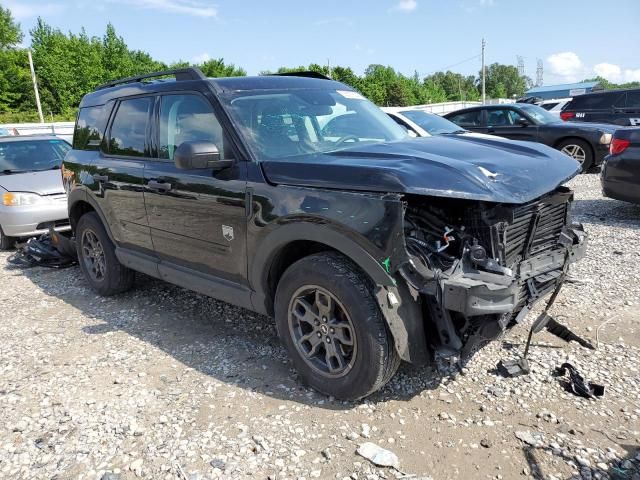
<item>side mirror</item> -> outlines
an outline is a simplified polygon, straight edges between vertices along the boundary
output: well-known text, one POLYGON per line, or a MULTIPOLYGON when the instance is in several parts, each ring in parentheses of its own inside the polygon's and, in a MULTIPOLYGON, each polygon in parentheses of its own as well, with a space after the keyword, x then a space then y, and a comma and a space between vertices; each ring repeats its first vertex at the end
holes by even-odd
POLYGON ((530 124, 529 120, 523 117, 520 117, 517 121, 518 124, 523 127, 530 125, 530 124))
POLYGON ((216 170, 220 170, 229 167, 233 164, 233 160, 222 160, 217 146, 212 142, 186 141, 179 145, 174 153, 174 160, 175 164, 178 169, 203 169, 210 168, 216 170))

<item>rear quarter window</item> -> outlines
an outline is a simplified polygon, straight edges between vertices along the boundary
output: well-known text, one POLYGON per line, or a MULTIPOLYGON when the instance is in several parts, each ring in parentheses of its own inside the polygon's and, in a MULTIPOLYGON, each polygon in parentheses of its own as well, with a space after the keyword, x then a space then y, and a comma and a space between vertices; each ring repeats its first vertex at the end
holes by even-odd
POLYGON ((99 150, 106 125, 108 114, 107 108, 104 104, 99 106, 85 107, 80 109, 76 122, 73 139, 73 148, 77 150, 99 150))

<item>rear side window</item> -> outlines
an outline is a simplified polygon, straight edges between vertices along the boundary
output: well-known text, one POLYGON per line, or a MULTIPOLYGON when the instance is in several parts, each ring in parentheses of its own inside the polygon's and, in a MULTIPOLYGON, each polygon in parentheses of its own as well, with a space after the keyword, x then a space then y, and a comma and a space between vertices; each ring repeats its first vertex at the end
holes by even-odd
POLYGON ((556 103, 547 103, 540 105, 540 106, 546 110, 550 110, 557 106, 558 104, 558 102, 554 102, 556 103))
POLYGON ((618 93, 604 93, 602 94, 586 94, 575 97, 569 104, 566 109, 571 110, 592 110, 611 109, 621 95, 625 95, 618 93))
POLYGON ((111 127, 108 148, 109 153, 116 155, 144 157, 142 156, 150 157, 149 148, 146 140, 150 113, 153 103, 153 97, 143 97, 121 101, 111 127))
POLYGON ((103 105, 89 107, 81 108, 78 115, 73 138, 73 148, 77 150, 99 150, 107 120, 107 108, 103 105))
POLYGON ((477 110, 473 111, 465 112, 453 116, 448 119, 452 121, 458 125, 468 127, 481 126, 481 110, 477 110))

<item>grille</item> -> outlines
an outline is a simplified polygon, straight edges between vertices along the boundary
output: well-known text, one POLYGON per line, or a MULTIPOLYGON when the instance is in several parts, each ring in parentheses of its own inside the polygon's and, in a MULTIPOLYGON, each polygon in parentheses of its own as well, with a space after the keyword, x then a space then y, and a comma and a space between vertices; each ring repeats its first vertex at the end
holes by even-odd
POLYGON ((59 220, 41 223, 36 226, 36 230, 42 230, 49 229, 50 226, 53 226, 55 228, 66 227, 70 225, 70 223, 68 219, 63 219, 59 220))
POLYGON ((555 248, 562 229, 566 225, 568 203, 567 199, 559 202, 544 202, 524 205, 513 209, 514 220, 506 228, 504 232, 504 258, 506 266, 511 266, 521 259, 540 254, 555 248))

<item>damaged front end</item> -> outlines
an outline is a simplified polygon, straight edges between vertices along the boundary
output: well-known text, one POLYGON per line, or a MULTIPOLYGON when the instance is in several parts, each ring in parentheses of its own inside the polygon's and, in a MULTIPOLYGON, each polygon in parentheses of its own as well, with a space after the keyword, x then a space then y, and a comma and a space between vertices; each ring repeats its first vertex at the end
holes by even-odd
MULTIPOLYGON (((397 275, 405 281, 396 290, 378 291, 378 298, 398 345, 398 336, 410 339, 415 332, 399 329, 398 322, 406 313, 406 300, 412 301, 419 308, 430 357, 442 371, 450 372, 453 367, 458 367, 480 348, 523 320, 534 303, 556 290, 563 281, 569 265, 583 256, 586 245, 586 235, 581 225, 570 223, 570 207, 573 197, 571 190, 560 186, 553 192, 534 201, 520 205, 500 204, 416 196, 405 196, 404 229, 406 260, 397 268, 397 275), (397 309, 405 302, 405 313, 397 309), (402 298, 402 302, 396 298, 396 293, 402 298)), ((405 360, 413 361, 411 352, 399 352, 405 360)))

